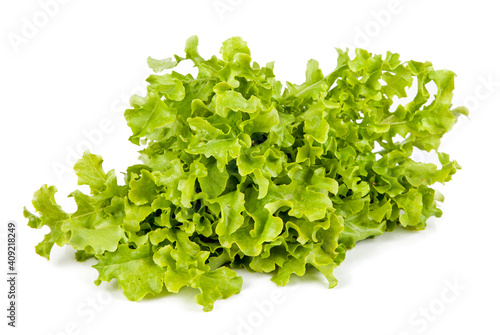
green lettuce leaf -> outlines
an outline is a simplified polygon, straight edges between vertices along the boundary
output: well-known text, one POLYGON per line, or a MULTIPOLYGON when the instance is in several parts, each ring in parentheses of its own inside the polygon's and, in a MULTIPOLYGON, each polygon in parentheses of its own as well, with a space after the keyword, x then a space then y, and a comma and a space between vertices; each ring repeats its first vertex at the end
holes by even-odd
POLYGON ((319 271, 331 289, 338 283, 333 273, 346 257, 347 251, 361 241, 397 229, 422 230, 430 217, 443 214, 437 205, 444 198, 432 185, 449 181, 461 166, 439 149, 442 136, 450 131, 460 115, 468 115, 466 107, 453 107, 454 72, 435 69, 430 62, 401 61, 398 54, 375 55, 357 48, 353 59, 346 51, 338 50, 337 67, 325 76, 317 60, 308 60, 304 83, 282 83, 275 78, 273 62, 262 66, 253 61, 247 44, 240 36, 223 41, 219 56, 204 58, 198 51, 198 38, 194 36, 186 40, 185 54, 159 60, 148 58, 148 64, 154 73, 147 78, 147 95, 133 96, 124 115, 131 132, 129 140, 139 146, 140 162, 128 168, 120 185, 114 170, 104 171, 101 157, 86 151, 74 167, 80 185, 88 185, 90 194, 79 191, 70 194, 77 206, 75 213, 65 213, 55 200, 56 187, 44 185, 35 193, 33 199, 34 214, 24 208, 29 227, 37 229, 46 226, 51 230, 35 248, 38 254, 49 259, 53 245, 73 247, 76 260, 97 259, 98 284, 116 279, 128 299, 135 301, 167 291, 175 294, 187 286, 199 290, 194 300, 206 311, 213 310, 215 301, 240 293, 243 279, 232 269, 242 268, 272 274, 271 280, 278 285, 286 285, 292 276, 302 276, 308 271, 319 271), (415 150, 423 150, 438 158, 439 164, 415 161, 415 150), (176 73, 175 68, 180 62, 188 62, 196 68, 196 75, 176 73), (411 87, 418 93, 404 105, 395 103, 395 99, 406 98, 411 87), (436 85, 437 93, 432 97, 426 87, 436 85))

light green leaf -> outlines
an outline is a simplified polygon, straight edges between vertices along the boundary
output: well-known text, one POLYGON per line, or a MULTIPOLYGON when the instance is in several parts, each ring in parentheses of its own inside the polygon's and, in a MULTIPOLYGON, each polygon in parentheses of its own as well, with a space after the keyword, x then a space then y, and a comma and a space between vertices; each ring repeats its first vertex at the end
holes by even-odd
POLYGON ((99 276, 95 283, 98 285, 103 281, 111 281, 111 279, 116 279, 124 294, 129 300, 136 301, 142 300, 148 294, 157 295, 163 290, 163 283, 162 278, 165 270, 154 263, 152 257, 153 253, 149 245, 140 246, 136 249, 132 249, 125 245, 120 245, 116 251, 107 253, 102 256, 97 256, 99 262, 92 266, 99 272, 99 276))

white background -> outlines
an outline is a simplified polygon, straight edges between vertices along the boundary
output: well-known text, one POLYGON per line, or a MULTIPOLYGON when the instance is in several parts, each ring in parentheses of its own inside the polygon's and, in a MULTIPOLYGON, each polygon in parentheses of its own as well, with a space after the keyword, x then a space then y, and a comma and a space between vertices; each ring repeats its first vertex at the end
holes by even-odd
MULTIPOLYGON (((499 334, 500 295, 498 261, 500 255, 498 210, 500 206, 499 153, 500 22, 495 1, 370 0, 348 1, 268 1, 261 0, 137 1, 69 1, 54 8, 48 20, 38 0, 0 2, 1 187, 0 198, 1 245, 0 263, 4 279, 6 271, 5 225, 11 219, 19 226, 18 262, 19 270, 18 329, 8 329, 8 334, 132 334, 153 332, 179 334, 310 334, 319 333, 390 335, 439 334, 499 334), (130 95, 140 91, 148 72, 146 57, 164 58, 183 53, 185 39, 196 33, 200 38, 200 53, 208 57, 218 52, 224 39, 240 34, 248 43, 254 60, 262 64, 275 60, 278 79, 302 83, 307 60, 315 57, 326 74, 336 66, 335 47, 358 46, 375 53, 398 52, 403 60, 432 61, 436 69, 451 69, 457 74, 454 105, 467 104, 471 110, 470 119, 462 118, 451 133, 444 137, 441 150, 450 153, 463 167, 445 187, 440 187, 446 198, 441 219, 431 219, 427 230, 420 232, 397 231, 358 244, 335 272, 340 284, 330 291, 321 276, 296 277, 286 288, 277 288, 267 275, 238 271, 245 281, 240 294, 216 303, 214 311, 206 314, 194 301, 194 289, 137 303, 126 301, 115 283, 94 286, 97 273, 88 263, 75 263, 71 249, 54 247, 50 263, 35 254, 34 247, 46 232, 30 229, 22 215, 23 205, 31 209, 31 194, 43 184, 56 185, 59 190, 56 198, 68 212, 76 207, 65 196, 76 187, 76 178, 63 167, 74 161, 73 153, 85 148, 86 132, 95 135, 91 151, 104 157, 104 167, 119 172, 137 161, 136 147, 126 140, 130 134, 122 115, 130 95), (34 32, 26 27, 31 23, 39 25, 34 32)), ((0 285, 1 327, 6 330, 6 286, 3 278, 0 285)))

